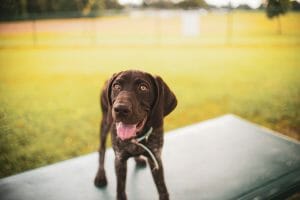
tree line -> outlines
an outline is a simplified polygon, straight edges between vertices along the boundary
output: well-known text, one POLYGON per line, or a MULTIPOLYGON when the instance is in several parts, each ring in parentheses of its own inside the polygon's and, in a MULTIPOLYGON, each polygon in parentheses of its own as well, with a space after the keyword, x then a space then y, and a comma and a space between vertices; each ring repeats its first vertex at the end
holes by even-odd
MULTIPOLYGON (((1 0, 0 7, 0 20, 11 20, 39 18, 54 18, 77 17, 90 17, 103 15, 105 10, 113 10, 117 11, 125 8, 119 4, 118 0, 1 0)), ((207 9, 214 8, 213 6, 209 5, 203 0, 183 0, 176 3, 170 0, 144 0, 140 7, 145 8, 153 8, 176 9, 192 9, 203 8, 207 9)), ((300 9, 300 5, 297 1, 283 0, 267 0, 265 5, 259 9, 265 9, 268 17, 271 18, 276 17, 287 12, 288 9, 299 11, 300 9)), ((240 5, 238 9, 250 9, 247 5, 240 5)), ((225 7, 225 9, 230 9, 230 4, 225 7)))
POLYGON ((40 18, 46 18, 55 17, 59 18, 64 17, 81 17, 88 16, 101 15, 105 9, 122 9, 122 6, 115 0, 1 0, 0 7, 0 13, 1 19, 17 19, 40 18))

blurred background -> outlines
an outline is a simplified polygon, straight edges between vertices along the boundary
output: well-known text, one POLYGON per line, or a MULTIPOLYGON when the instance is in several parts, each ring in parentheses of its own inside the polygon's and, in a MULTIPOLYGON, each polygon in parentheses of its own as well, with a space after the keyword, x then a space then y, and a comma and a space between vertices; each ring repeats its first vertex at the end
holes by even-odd
POLYGON ((95 151, 99 144, 99 124, 101 117, 99 102, 100 91, 104 83, 113 73, 128 69, 139 69, 161 76, 175 93, 179 102, 178 106, 172 114, 166 118, 165 129, 169 130, 188 125, 227 113, 233 113, 253 122, 300 141, 300 1, 283 0, 110 0, 2 0, 0 4, 0 168, 0 178, 38 167, 95 151))

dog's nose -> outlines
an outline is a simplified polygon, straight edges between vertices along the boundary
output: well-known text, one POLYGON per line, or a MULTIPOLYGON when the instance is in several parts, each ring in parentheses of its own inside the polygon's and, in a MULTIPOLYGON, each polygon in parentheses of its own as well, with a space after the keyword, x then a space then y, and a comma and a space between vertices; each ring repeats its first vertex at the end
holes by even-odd
POLYGON ((116 104, 118 105, 114 106, 114 111, 117 115, 118 114, 126 116, 130 114, 131 112, 131 110, 129 106, 125 104, 116 104))

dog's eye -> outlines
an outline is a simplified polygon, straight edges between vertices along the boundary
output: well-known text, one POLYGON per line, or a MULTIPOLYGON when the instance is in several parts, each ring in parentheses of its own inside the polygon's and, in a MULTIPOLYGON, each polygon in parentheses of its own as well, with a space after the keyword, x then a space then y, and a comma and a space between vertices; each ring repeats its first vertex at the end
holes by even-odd
POLYGON ((117 83, 116 82, 113 86, 114 89, 117 90, 121 90, 121 85, 117 83))
POLYGON ((147 91, 148 89, 148 87, 144 85, 140 85, 139 88, 141 91, 147 91))

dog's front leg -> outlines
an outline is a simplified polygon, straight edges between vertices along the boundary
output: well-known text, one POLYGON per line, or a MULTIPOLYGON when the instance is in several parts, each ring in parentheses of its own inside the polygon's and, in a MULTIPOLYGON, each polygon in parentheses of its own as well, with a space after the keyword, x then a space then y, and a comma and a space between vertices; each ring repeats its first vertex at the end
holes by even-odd
POLYGON ((127 200, 126 191, 125 193, 126 186, 125 188, 126 184, 127 164, 127 158, 123 158, 118 154, 116 154, 115 161, 115 167, 117 182, 117 200, 127 200))
POLYGON ((152 159, 150 158, 148 158, 148 160, 153 178, 157 188, 159 195, 159 200, 169 200, 169 195, 165 182, 164 178, 164 174, 162 162, 161 157, 159 152, 154 154, 157 160, 158 164, 158 169, 155 168, 155 165, 152 159))

